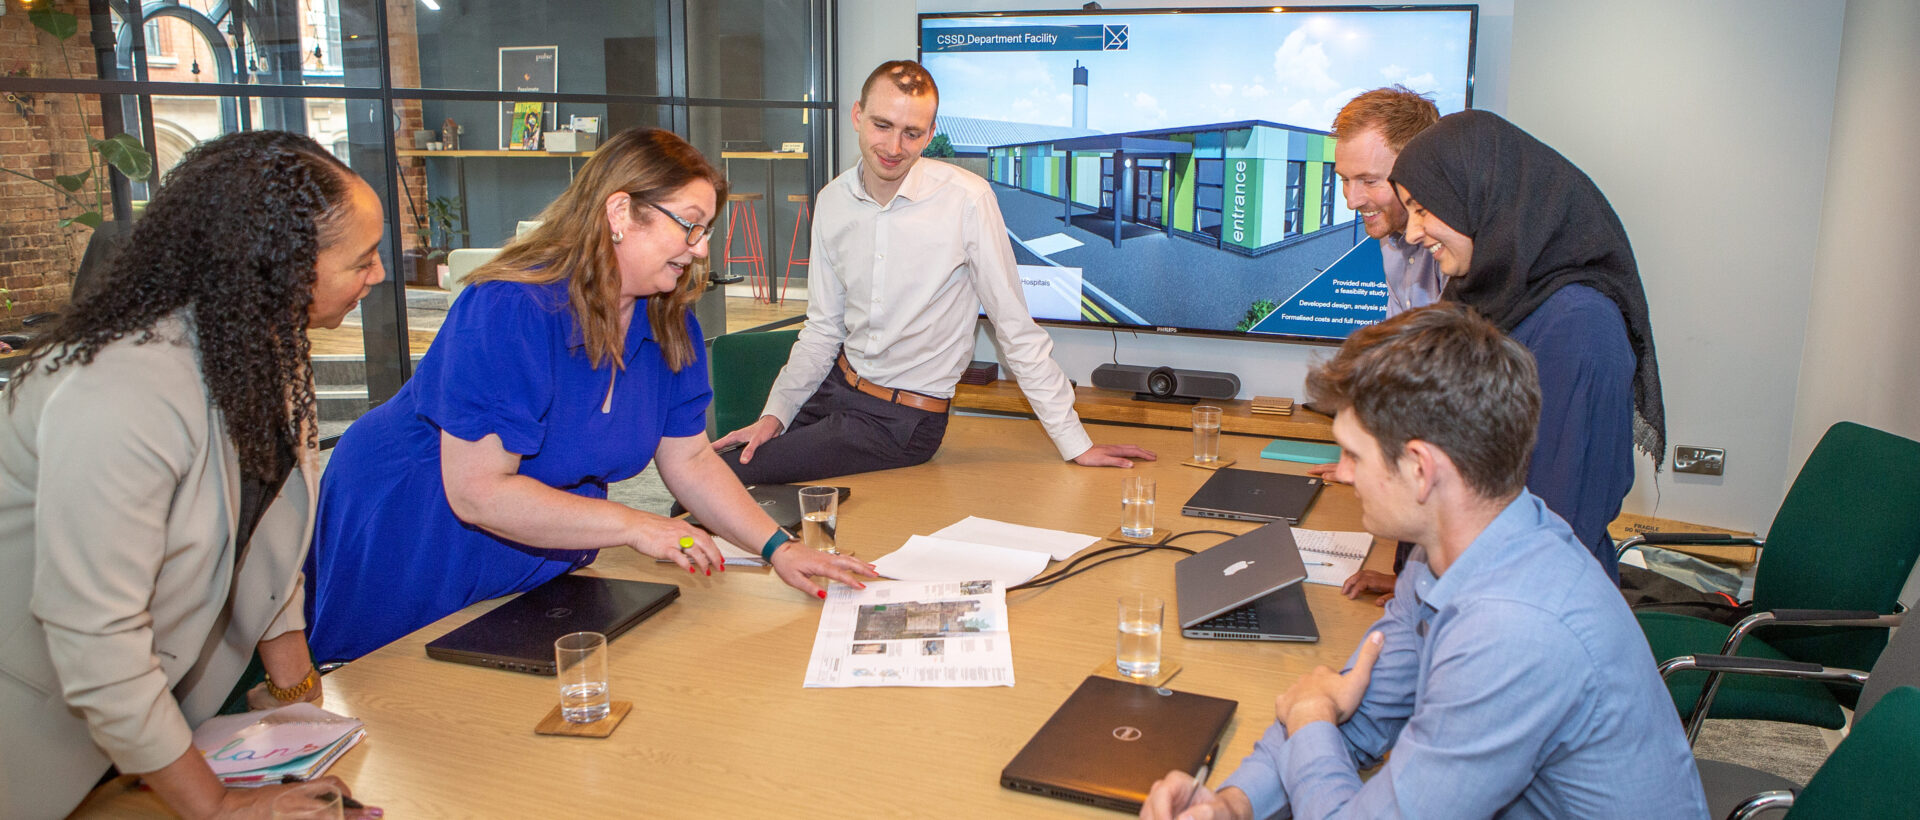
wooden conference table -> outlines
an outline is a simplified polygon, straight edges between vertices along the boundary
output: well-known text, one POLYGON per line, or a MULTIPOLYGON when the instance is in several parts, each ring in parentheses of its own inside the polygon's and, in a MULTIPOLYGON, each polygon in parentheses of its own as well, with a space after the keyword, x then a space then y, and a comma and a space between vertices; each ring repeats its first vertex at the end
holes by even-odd
MULTIPOLYGON (((364 720, 368 738, 332 768, 366 803, 384 807, 387 817, 726 817, 845 816, 900 817, 1119 816, 1108 811, 1000 788, 999 771, 1085 676, 1114 657, 1116 595, 1131 589, 1152 590, 1168 601, 1163 657, 1183 667, 1170 687, 1239 701, 1217 768, 1230 771, 1271 723, 1273 696, 1318 663, 1339 667, 1380 611, 1368 601, 1348 601, 1332 586, 1306 585, 1323 638, 1313 645, 1180 638, 1174 608, 1173 553, 1151 553, 1102 566, 1049 588, 1008 594, 1016 687, 802 689, 820 606, 762 569, 738 568, 712 578, 688 578, 629 551, 608 551, 589 572, 681 584, 682 598, 610 645, 613 697, 635 703, 624 724, 607 740, 540 736, 532 728, 557 702, 554 679, 447 663, 425 658, 423 644, 497 604, 487 601, 457 613, 324 677, 326 708, 364 720)), ((1162 457, 1128 471, 1066 465, 1033 420, 955 416, 942 451, 926 466, 835 479, 854 491, 840 511, 840 544, 870 560, 970 514, 1103 536, 1117 528, 1122 475, 1147 475, 1158 479, 1157 529, 1247 531, 1252 524, 1180 516, 1179 508, 1209 473, 1177 463, 1191 451, 1189 431, 1090 425, 1096 442, 1142 444, 1162 457)), ((100 787, 77 817, 148 817, 165 814, 149 792, 129 791, 126 777, 100 787)), ((1330 484, 1302 523, 1313 528, 1359 530, 1359 508, 1350 487, 1330 484)), ((1226 435, 1221 455, 1255 471, 1301 472, 1305 465, 1259 459, 1265 438, 1226 435)), ((1368 567, 1390 564, 1392 550, 1376 541, 1368 567)), ((1175 543, 1201 549, 1224 539, 1197 534, 1175 543)))

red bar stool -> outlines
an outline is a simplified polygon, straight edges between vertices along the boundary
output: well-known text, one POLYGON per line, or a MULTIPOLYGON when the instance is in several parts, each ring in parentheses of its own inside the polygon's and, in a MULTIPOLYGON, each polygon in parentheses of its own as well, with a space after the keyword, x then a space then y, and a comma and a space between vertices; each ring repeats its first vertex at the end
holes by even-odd
POLYGON ((729 213, 727 238, 723 251, 723 260, 727 274, 731 277, 733 263, 746 263, 748 276, 755 300, 771 302, 772 298, 770 277, 766 268, 757 215, 757 204, 764 196, 759 193, 730 193, 727 198, 729 213), (738 253, 734 251, 734 236, 744 233, 744 250, 738 253))
POLYGON ((789 253, 783 271, 783 278, 780 294, 779 302, 783 303, 790 283, 791 271, 794 266, 807 266, 810 258, 796 255, 797 239, 805 231, 810 220, 809 196, 801 194, 787 196, 787 202, 797 203, 796 218, 790 241, 789 253))

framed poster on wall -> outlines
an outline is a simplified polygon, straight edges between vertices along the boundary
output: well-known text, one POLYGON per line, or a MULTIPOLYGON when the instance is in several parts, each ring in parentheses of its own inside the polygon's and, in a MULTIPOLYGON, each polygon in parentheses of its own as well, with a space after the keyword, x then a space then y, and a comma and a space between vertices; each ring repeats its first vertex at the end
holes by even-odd
MULTIPOLYGON (((505 92, 557 93, 557 46, 533 46, 529 47, 502 47, 498 49, 498 89, 505 92)), ((498 147, 503 150, 519 149, 526 143, 522 140, 516 140, 516 102, 499 102, 498 147)), ((556 106, 549 106, 541 114, 540 130, 551 130, 547 118, 557 116, 556 106)), ((520 123, 521 130, 526 124, 520 123)))

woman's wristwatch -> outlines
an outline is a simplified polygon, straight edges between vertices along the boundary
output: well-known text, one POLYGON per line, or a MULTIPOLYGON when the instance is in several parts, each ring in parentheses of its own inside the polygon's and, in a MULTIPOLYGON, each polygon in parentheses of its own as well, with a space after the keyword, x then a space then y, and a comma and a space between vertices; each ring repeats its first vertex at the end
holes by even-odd
POLYGON ((299 682, 292 686, 283 688, 275 685, 269 675, 265 682, 268 693, 278 701, 284 703, 293 703, 307 699, 310 693, 320 682, 320 676, 317 668, 310 666, 308 672, 299 682))

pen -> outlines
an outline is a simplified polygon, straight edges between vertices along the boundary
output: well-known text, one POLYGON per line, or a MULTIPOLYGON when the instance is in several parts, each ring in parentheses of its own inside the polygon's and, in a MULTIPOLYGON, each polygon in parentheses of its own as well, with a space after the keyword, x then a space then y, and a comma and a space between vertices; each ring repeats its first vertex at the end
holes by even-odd
MULTIPOLYGON (((350 796, 341 794, 342 807, 346 809, 362 809, 365 805, 350 796)), ((290 774, 281 776, 280 783, 284 785, 303 782, 300 777, 290 774)))
POLYGON ((1336 566, 1329 562, 1317 561, 1307 561, 1303 563, 1307 566, 1311 566, 1331 567, 1336 566))

